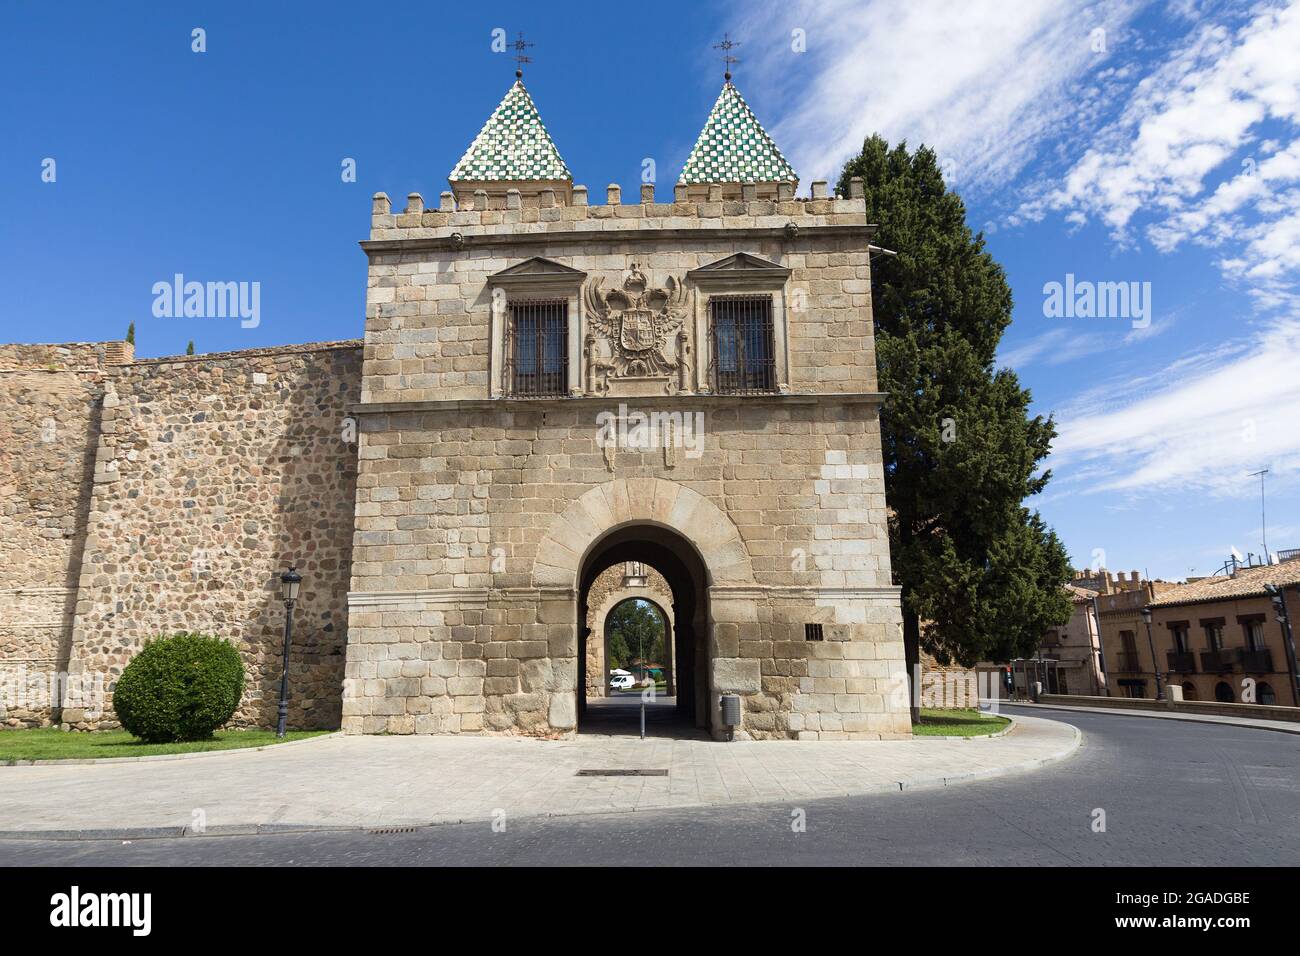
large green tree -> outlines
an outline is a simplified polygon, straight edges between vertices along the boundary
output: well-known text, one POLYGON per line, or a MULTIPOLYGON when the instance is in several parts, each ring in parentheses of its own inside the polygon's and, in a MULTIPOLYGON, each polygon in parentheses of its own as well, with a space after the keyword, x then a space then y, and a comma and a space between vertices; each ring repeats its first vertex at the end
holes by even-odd
POLYGON ((649 602, 637 599, 626 601, 616 606, 607 617, 605 627, 608 643, 607 651, 611 667, 622 667, 636 660, 644 662, 661 662, 664 649, 664 626, 658 611, 649 602))
POLYGON ((873 243, 895 254, 875 254, 872 266, 874 328, 881 390, 887 392, 881 422, 893 573, 902 590, 905 652, 911 678, 915 681, 921 649, 968 666, 980 660, 1004 660, 1033 653, 1046 629, 1067 621, 1071 608, 1062 586, 1070 577, 1068 556, 1058 537, 1024 502, 1044 488, 1051 474, 1038 468, 1056 434, 1053 419, 1029 414, 1030 397, 1012 370, 995 367, 995 352, 1012 314, 1012 295, 1003 270, 986 250, 983 235, 969 230, 963 201, 946 186, 932 149, 922 147, 911 153, 904 142, 893 148, 875 135, 843 170, 838 189, 847 196, 851 177, 863 177, 868 221, 879 225, 873 243))

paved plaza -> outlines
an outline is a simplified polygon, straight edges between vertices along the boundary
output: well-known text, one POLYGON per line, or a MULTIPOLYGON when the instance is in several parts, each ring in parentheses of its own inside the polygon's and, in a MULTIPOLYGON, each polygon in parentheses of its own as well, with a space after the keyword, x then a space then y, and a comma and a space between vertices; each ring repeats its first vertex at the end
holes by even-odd
POLYGON ((286 747, 177 760, 0 768, 0 836, 162 836, 203 829, 208 834, 306 828, 370 828, 724 806, 771 801, 805 800, 934 787, 1031 770, 1070 756, 1079 745, 1079 731, 1058 721, 1022 716, 1011 732, 995 738, 966 740, 733 742, 589 733, 562 740, 460 736, 338 736, 286 747), (659 771, 652 775, 579 776, 579 771, 634 771, 659 771))

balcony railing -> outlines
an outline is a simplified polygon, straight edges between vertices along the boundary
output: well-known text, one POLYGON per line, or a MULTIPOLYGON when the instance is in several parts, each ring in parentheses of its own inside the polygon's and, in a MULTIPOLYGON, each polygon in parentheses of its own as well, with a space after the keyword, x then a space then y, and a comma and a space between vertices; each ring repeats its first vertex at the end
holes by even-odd
POLYGON ((1175 673, 1196 673, 1195 660, 1195 654, 1188 652, 1167 652, 1168 670, 1175 673))
POLYGON ((1243 671, 1247 673, 1273 673, 1273 662, 1270 649, 1260 649, 1258 650, 1247 650, 1243 652, 1241 661, 1243 671))
POLYGON ((1201 662, 1202 670, 1207 673, 1226 672, 1234 670, 1241 663, 1242 651, 1239 647, 1214 651, 1201 651, 1201 662))
POLYGON ((1121 652, 1117 656, 1117 660, 1116 664, 1118 671, 1130 673, 1140 673, 1139 659, 1137 653, 1121 652))

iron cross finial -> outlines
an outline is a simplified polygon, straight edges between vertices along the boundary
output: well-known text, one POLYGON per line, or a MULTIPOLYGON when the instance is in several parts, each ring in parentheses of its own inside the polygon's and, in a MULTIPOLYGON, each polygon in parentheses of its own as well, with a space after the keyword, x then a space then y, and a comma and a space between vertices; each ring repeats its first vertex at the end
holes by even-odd
POLYGON ((724 75, 724 80, 729 83, 732 79, 731 68, 732 64, 740 62, 738 58, 731 55, 730 51, 742 44, 735 41, 731 41, 728 33, 724 33, 724 37, 723 41, 713 46, 714 49, 719 49, 723 51, 722 58, 726 67, 724 75))
POLYGON ((516 38, 511 45, 516 52, 513 58, 517 61, 516 77, 522 79, 522 68, 523 64, 532 62, 532 59, 524 54, 525 49, 533 47, 534 43, 525 41, 522 32, 519 32, 516 38))

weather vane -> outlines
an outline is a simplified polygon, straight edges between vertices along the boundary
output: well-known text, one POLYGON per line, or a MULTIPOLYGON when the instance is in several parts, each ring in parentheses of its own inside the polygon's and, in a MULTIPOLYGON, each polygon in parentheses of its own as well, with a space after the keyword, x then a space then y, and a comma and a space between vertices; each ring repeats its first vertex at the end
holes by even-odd
POLYGON ((518 32, 516 40, 511 44, 516 52, 513 58, 517 61, 516 77, 522 79, 522 68, 523 64, 532 62, 532 59, 524 54, 525 49, 535 46, 534 42, 525 42, 522 32, 518 32))
POLYGON ((730 52, 733 48, 739 47, 740 43, 730 40, 729 34, 724 33, 724 37, 723 41, 713 46, 714 49, 719 49, 723 51, 722 58, 726 67, 724 78, 725 82, 730 82, 732 78, 731 68, 732 64, 740 62, 738 58, 731 55, 730 52))

